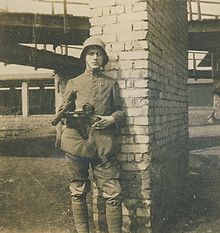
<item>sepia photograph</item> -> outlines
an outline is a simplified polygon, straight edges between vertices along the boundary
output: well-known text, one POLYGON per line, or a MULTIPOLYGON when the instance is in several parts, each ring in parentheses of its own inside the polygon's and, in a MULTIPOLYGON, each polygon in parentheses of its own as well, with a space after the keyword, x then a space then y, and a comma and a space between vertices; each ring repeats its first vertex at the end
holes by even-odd
POLYGON ((0 233, 220 233, 220 0, 0 0, 0 233))

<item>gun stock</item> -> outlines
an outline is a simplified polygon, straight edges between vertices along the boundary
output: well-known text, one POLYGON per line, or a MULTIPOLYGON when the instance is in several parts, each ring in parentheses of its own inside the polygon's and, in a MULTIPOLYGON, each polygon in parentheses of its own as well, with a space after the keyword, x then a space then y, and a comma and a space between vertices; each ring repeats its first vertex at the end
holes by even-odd
POLYGON ((59 112, 58 113, 54 120, 50 123, 54 126, 55 126, 60 122, 62 118, 66 116, 69 111, 70 111, 72 107, 75 103, 76 95, 76 91, 71 91, 67 97, 67 103, 61 111, 59 112))

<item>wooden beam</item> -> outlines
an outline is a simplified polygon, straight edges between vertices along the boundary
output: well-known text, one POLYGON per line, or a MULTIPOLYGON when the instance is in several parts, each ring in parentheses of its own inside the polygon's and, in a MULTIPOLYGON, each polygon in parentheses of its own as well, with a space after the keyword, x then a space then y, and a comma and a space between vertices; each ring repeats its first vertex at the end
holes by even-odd
POLYGON ((32 81, 37 80, 35 81, 40 80, 51 80, 53 81, 54 79, 52 71, 51 73, 40 73, 34 72, 32 73, 16 74, 0 74, 0 81, 5 81, 22 80, 27 80, 29 81, 34 80, 32 81))
POLYGON ((217 70, 214 74, 214 77, 212 71, 213 70, 199 70, 193 71, 195 70, 192 69, 188 70, 188 78, 201 79, 220 79, 220 74, 219 70, 217 73, 217 70))
POLYGON ((220 50, 220 31, 218 32, 204 32, 200 31, 202 32, 189 32, 188 39, 188 49, 191 50, 206 51, 215 52, 216 50, 220 50))
POLYGON ((18 13, 0 12, 0 41, 4 41, 14 43, 31 43, 35 42, 39 44, 51 44, 58 45, 62 44, 71 45, 82 45, 85 40, 89 37, 89 33, 90 25, 88 17, 78 17, 70 15, 66 15, 66 19, 68 22, 68 32, 64 33, 63 15, 36 14, 30 13, 18 13))
POLYGON ((218 19, 205 19, 200 21, 196 20, 191 21, 187 24, 189 24, 189 33, 195 33, 204 32, 202 33, 209 32, 220 32, 220 20, 218 19))
POLYGON ((60 55, 49 51, 36 49, 31 47, 15 44, 5 44, 1 43, 0 46, 0 62, 3 62, 7 64, 15 64, 35 67, 38 68, 44 68, 53 70, 57 72, 61 72, 69 73, 78 74, 83 71, 82 70, 82 64, 80 60, 80 59, 70 56, 60 55))
POLYGON ((0 88, 7 87, 22 87, 22 81, 28 81, 30 87, 37 87, 43 84, 45 86, 51 86, 53 85, 54 87, 54 80, 34 80, 30 81, 26 80, 7 80, 1 81, 0 79, 0 88))

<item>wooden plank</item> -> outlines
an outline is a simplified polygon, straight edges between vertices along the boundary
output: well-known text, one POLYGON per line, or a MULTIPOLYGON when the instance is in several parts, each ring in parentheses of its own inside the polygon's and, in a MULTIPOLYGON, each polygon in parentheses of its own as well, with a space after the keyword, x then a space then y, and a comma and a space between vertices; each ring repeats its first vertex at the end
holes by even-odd
POLYGON ((5 63, 8 64, 15 64, 35 67, 38 68, 44 68, 53 70, 57 72, 65 72, 69 73, 78 74, 82 72, 82 64, 79 58, 75 58, 75 57, 56 54, 52 52, 44 50, 40 50, 35 48, 32 48, 27 46, 12 44, 5 44, 1 43, 0 46, 0 61, 5 63))

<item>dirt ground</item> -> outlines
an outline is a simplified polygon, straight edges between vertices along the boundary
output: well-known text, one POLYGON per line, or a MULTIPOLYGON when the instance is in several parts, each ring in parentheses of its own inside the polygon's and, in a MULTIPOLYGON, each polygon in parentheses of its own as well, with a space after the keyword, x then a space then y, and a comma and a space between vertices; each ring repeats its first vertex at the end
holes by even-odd
POLYGON ((166 232, 169 233, 220 233, 220 125, 219 121, 214 124, 209 124, 206 119, 211 111, 211 108, 189 108, 189 121, 190 125, 189 129, 190 141, 190 153, 189 182, 188 184, 189 196, 184 206, 180 206, 178 214, 171 220, 171 227, 164 229, 162 233, 166 232))
MULTIPOLYGON (((64 155, 54 149, 54 131, 50 129, 47 134, 46 129, 42 130, 30 140, 26 134, 21 137, 11 137, 1 138, 0 145, 0 233, 66 233, 75 232, 71 214, 68 184, 69 180, 68 170, 65 162, 64 155)), ((161 233, 220 233, 220 124, 218 123, 211 125, 207 123, 206 118, 209 114, 211 110, 209 108, 199 109, 195 108, 189 110, 190 134, 190 166, 188 188, 189 195, 185 204, 179 207, 179 210, 173 218, 169 220, 169 224, 163 229, 161 233)))

